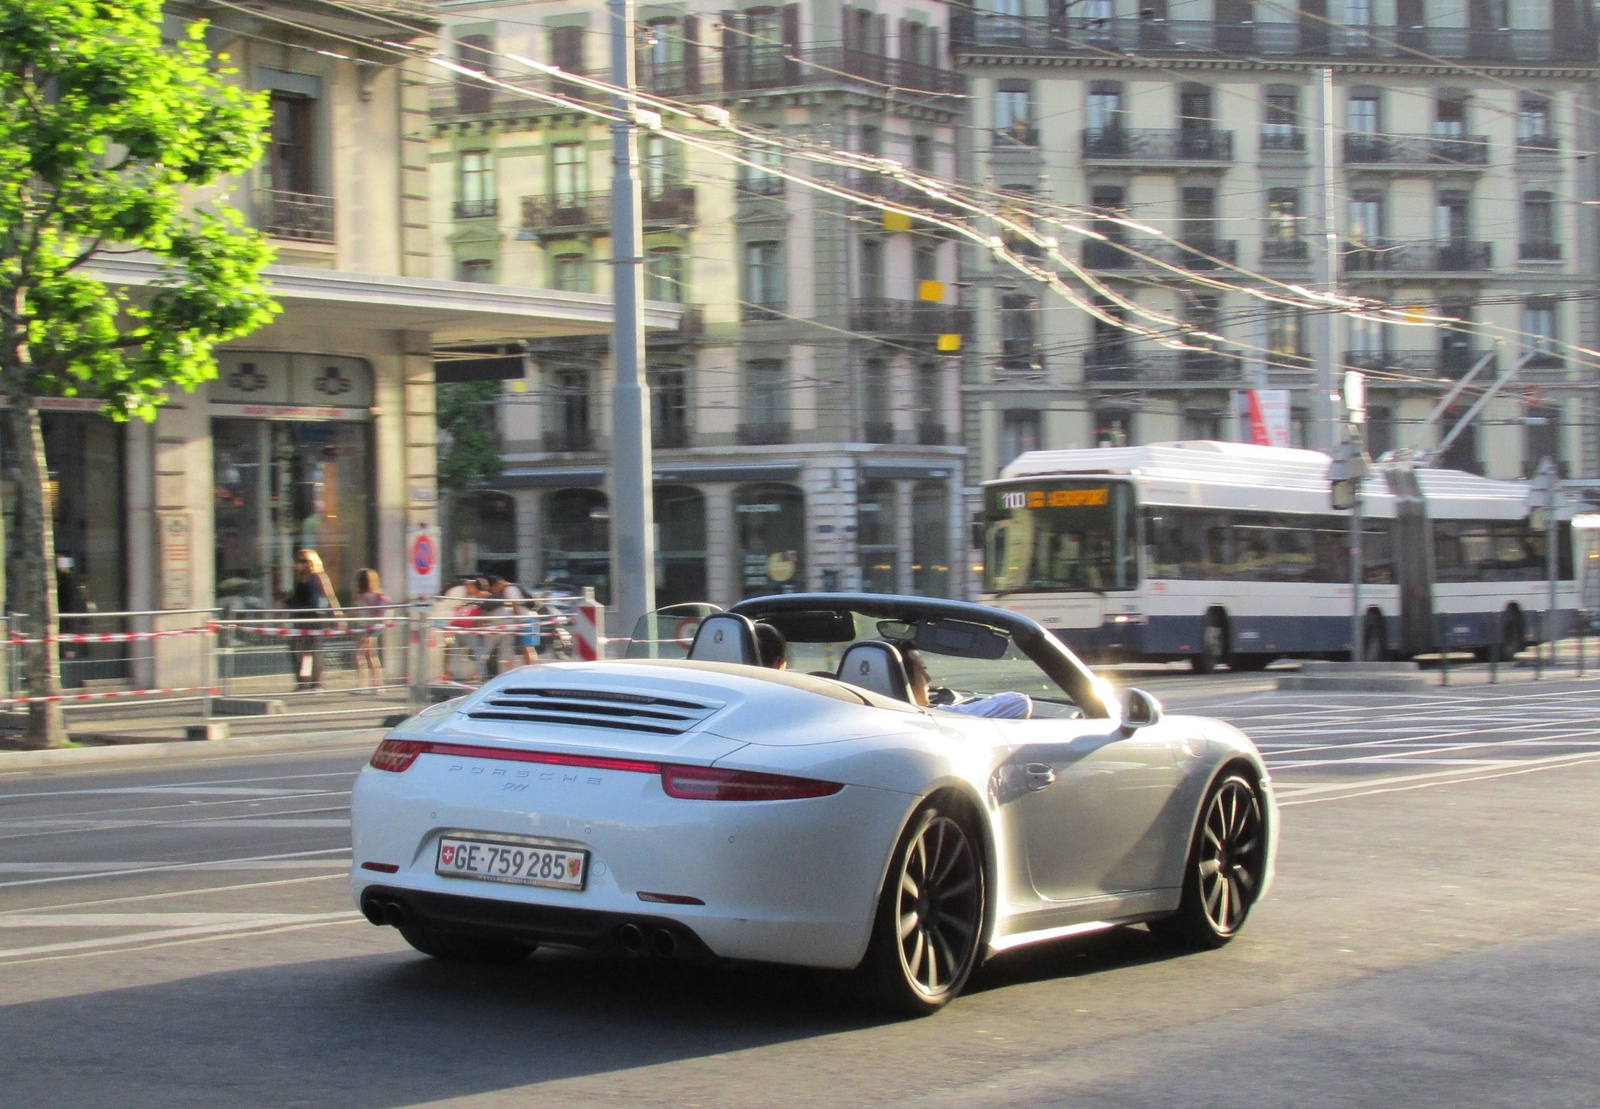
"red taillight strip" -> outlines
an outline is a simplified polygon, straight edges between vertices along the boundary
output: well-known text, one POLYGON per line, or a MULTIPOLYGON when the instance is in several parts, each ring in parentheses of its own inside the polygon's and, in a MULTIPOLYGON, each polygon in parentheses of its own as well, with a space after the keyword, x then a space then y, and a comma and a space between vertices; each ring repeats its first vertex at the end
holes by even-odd
POLYGON ((420 755, 427 754, 565 766, 653 774, 661 772, 661 764, 651 761, 505 748, 481 745, 423 741, 385 740, 374 755, 371 765, 379 769, 403 771, 420 755))
POLYGON ((392 864, 367 861, 360 864, 361 868, 364 869, 382 873, 397 873, 399 869, 398 864, 392 864))

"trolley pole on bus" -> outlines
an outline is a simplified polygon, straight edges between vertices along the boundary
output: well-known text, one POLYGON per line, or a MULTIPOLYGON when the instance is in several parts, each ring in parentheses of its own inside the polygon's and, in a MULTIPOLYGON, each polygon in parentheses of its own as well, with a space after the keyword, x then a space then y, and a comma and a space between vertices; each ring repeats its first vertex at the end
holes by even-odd
POLYGON ((1352 601, 1350 622, 1351 662, 1363 662, 1362 609, 1361 592, 1364 567, 1362 501, 1362 485, 1368 472, 1363 444, 1356 427, 1352 425, 1349 436, 1336 450, 1329 471, 1332 507, 1336 510, 1348 510, 1350 514, 1350 577, 1352 601))

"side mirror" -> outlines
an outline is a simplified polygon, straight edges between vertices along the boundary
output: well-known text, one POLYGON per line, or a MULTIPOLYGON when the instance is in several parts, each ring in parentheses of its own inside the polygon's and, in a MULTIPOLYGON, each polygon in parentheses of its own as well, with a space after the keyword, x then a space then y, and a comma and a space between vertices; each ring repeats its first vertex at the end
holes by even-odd
POLYGON ((1152 696, 1146 692, 1135 688, 1129 688, 1124 693, 1122 699, 1122 720, 1121 729, 1124 735, 1130 735, 1136 730, 1159 722, 1162 716, 1161 704, 1152 696))

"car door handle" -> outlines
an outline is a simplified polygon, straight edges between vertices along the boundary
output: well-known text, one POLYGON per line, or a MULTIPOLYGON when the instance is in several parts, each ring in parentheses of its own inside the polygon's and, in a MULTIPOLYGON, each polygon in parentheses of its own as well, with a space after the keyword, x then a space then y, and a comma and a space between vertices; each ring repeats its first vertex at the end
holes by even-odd
POLYGON ((1029 763, 1024 768, 1027 787, 1029 791, 1036 791, 1044 789, 1056 781, 1056 773, 1049 765, 1038 763, 1029 763))

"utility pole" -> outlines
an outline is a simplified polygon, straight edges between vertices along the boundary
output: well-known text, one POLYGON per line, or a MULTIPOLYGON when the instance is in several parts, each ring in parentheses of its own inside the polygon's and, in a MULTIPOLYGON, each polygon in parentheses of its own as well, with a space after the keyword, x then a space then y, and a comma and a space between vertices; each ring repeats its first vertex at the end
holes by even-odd
MULTIPOLYGON (((1333 72, 1329 67, 1320 70, 1313 117, 1314 129, 1313 145, 1316 177, 1317 213, 1320 218, 1322 245, 1314 254, 1316 265, 1314 287, 1332 296, 1337 288, 1338 242, 1332 188, 1332 167, 1334 163, 1333 72)), ((1314 316, 1315 370, 1309 408, 1308 447, 1332 454, 1337 443, 1332 398, 1335 376, 1335 313, 1330 306, 1314 316)))
MULTIPOLYGON (((630 97, 614 94, 612 103, 621 119, 612 123, 613 161, 611 226, 614 314, 612 341, 614 369, 613 404, 613 493, 611 524, 617 590, 613 599, 623 628, 632 629, 640 618, 655 608, 655 551, 652 495, 650 397, 641 357, 644 350, 641 205, 634 121, 636 108, 630 97)), ((636 90, 635 31, 635 0, 607 0, 611 32, 611 83, 631 94, 636 90)))

